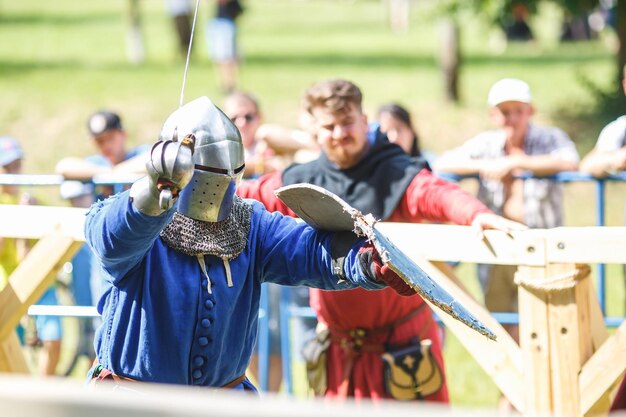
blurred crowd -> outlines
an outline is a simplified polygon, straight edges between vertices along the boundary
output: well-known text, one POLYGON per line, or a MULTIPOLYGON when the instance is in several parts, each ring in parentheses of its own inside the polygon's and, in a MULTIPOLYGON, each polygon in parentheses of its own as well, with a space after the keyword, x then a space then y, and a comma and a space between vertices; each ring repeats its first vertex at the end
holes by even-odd
MULTIPOLYGON (((424 140, 419 136, 410 111, 399 103, 382 104, 372 120, 362 113, 358 87, 346 80, 329 80, 319 84, 318 99, 307 90, 300 113, 298 130, 264 121, 260 100, 250 92, 232 91, 219 105, 240 133, 245 155, 244 181, 239 192, 243 196, 256 198, 272 207, 265 192, 287 182, 296 167, 306 167, 323 160, 331 160, 357 186, 365 174, 368 188, 385 189, 396 181, 390 172, 379 172, 370 166, 365 173, 358 174, 354 167, 365 163, 367 155, 381 143, 397 148, 415 166, 409 171, 420 177, 426 172, 477 175, 480 184, 475 211, 467 217, 428 214, 432 208, 407 205, 407 221, 429 220, 470 224, 478 212, 490 212, 532 228, 550 228, 563 225, 563 202, 560 184, 546 177, 565 171, 581 170, 599 178, 626 170, 626 116, 622 116, 603 129, 593 150, 580 161, 575 146, 565 132, 557 127, 541 126, 533 122, 535 108, 530 86, 521 79, 506 78, 495 82, 486 95, 487 110, 494 129, 477 134, 459 147, 436 155, 424 148, 424 140), (340 105, 331 103, 346 94, 359 94, 340 105), (315 100, 330 108, 329 113, 321 113, 315 100), (533 174, 529 180, 520 178, 525 173, 533 174)), ((86 207, 115 193, 112 186, 93 186, 90 181, 99 174, 143 174, 150 144, 127 148, 127 134, 120 115, 110 110, 99 110, 89 116, 86 125, 95 153, 87 157, 67 157, 58 162, 56 171, 66 179, 61 188, 61 197, 74 207, 86 207)), ((330 329, 329 344, 345 345, 350 330, 335 322, 338 311, 329 316, 327 293, 317 291, 310 301, 308 292, 292 291, 292 306, 313 306, 320 321, 301 324, 295 338, 301 346, 303 339, 317 340, 330 329)), ((365 352, 355 351, 348 353, 340 347, 338 357, 327 362, 338 370, 333 383, 328 382, 323 393, 333 396, 382 397, 388 395, 383 388, 363 387, 356 375, 362 371, 358 361, 372 361, 365 352), (346 354, 351 357, 349 370, 345 368, 346 354)), ((487 309, 500 312, 517 311, 517 288, 513 279, 515 267, 479 265, 478 275, 487 309)), ((34 336, 26 332, 25 343, 41 343, 39 373, 54 375, 59 356, 62 332, 59 317, 43 316, 37 319, 34 336)), ((90 252, 86 247, 71 261, 76 302, 83 305, 96 305, 101 295, 99 271, 93 264, 90 252)), ((279 391, 282 376, 278 308, 280 289, 270 287, 270 375, 268 389, 279 391)), ((2 238, 0 249, 2 286, 28 250, 28 242, 2 238)), ((0 138, 0 161, 3 173, 18 174, 25 156, 17 139, 6 136, 0 138)), ((5 204, 42 204, 19 187, 4 185, 0 197, 5 204)), ((425 325, 423 321, 415 326, 421 339, 427 339, 443 373, 440 332, 420 332, 425 325)), ((472 205, 463 194, 453 197, 442 210, 451 210, 461 202, 465 206, 472 205)), ((428 398, 439 401, 448 401, 444 382, 428 398)), ((392 317, 376 328, 387 326, 390 338, 402 317, 392 317)), ((53 285, 38 304, 57 304, 53 285)), ((376 206, 344 193, 343 198, 376 211, 376 206)), ((252 357, 251 375, 255 374, 259 359, 252 357)), ((368 305, 372 308, 382 296, 374 294, 368 305)), ((517 326, 509 325, 506 329, 517 339, 517 326)), ((93 335, 93 322, 81 331, 93 335)), ((384 209, 376 217, 393 219, 384 209)), ((355 328, 367 328, 367 323, 355 321, 355 328)), ((317 173, 328 168, 318 164, 313 170, 317 173)), ((417 193, 416 201, 433 198, 417 193)), ((341 185, 328 184, 328 188, 336 191, 341 185)), ((335 306, 350 305, 350 300, 344 300, 335 306)), ((339 315, 345 319, 351 312, 346 310, 339 315)), ((429 188, 447 187, 443 182, 429 188)), ((401 193, 407 185, 396 184, 401 193)), ((397 305, 407 303, 401 296, 397 305)), ((384 146, 374 153, 383 154, 384 146)), ((412 306, 404 315, 413 314, 412 306)))
MULTIPOLYGON (((305 91, 293 128, 266 121, 261 100, 253 92, 237 90, 238 55, 236 41, 236 21, 245 10, 237 0, 217 0, 215 14, 205 26, 211 57, 218 67, 219 85, 225 94, 218 106, 240 135, 244 155, 243 180, 237 190, 239 196, 260 201, 268 210, 295 215, 278 201, 273 192, 281 186, 304 182, 319 185, 333 192, 358 209, 386 221, 451 223, 505 231, 564 226, 562 185, 552 178, 557 173, 578 170, 600 178, 626 171, 626 115, 604 126, 592 151, 580 158, 572 139, 558 126, 543 126, 534 122, 535 104, 530 84, 518 78, 500 78, 483 94, 492 128, 468 137, 462 145, 437 155, 428 149, 428 139, 420 136, 416 117, 405 103, 382 103, 371 119, 362 109, 363 92, 348 79, 321 80, 305 91), (480 188, 474 197, 445 179, 448 174, 477 177, 480 188)), ((419 296, 405 297, 392 290, 368 291, 359 288, 342 291, 296 288, 289 290, 291 306, 314 308, 318 321, 299 320, 291 333, 297 360, 306 361, 310 387, 318 395, 336 398, 387 398, 449 402, 442 351, 445 332, 436 325, 431 312, 419 296), (407 379, 409 388, 397 384, 394 375, 407 379)), ((93 145, 93 156, 68 156, 57 162, 56 173, 65 178, 59 193, 68 206, 86 208, 117 193, 120 189, 107 185, 94 186, 92 180, 99 175, 146 175, 146 162, 155 147, 147 143, 131 148, 121 115, 110 109, 99 109, 86 119, 86 136, 93 145)), ((103 272, 92 252, 86 245, 63 271, 70 274, 75 304, 108 308, 110 292, 102 289, 103 272)), ((60 318, 51 314, 22 325, 23 343, 40 346, 37 369, 40 375, 56 375, 64 333, 60 318)), ((516 266, 479 265, 476 273, 487 309, 496 312, 517 312, 516 266)), ((278 307, 281 291, 277 284, 266 284, 271 307, 269 313, 270 343, 268 391, 280 391, 282 376, 281 339, 278 307)), ((195 2, 191 0, 167 0, 166 5, 178 35, 181 56, 187 57, 195 2)), ((33 242, 0 237, 0 286, 5 288, 13 271, 28 252, 33 242)), ((0 174, 20 174, 24 154, 18 138, 2 136, 0 140, 0 174)), ((0 186, 0 204, 45 204, 17 185, 0 186)), ((510 40, 530 40, 534 36, 526 23, 527 10, 519 6, 506 30, 510 40)), ((37 304, 58 305, 57 286, 51 286, 37 304)), ((258 351, 250 357, 249 377, 259 381, 258 351)), ((79 331, 92 340, 99 322, 88 320, 79 331)), ((99 358, 102 342, 84 352, 90 361, 99 358)), ((518 326, 508 324, 505 328, 514 340, 518 340, 518 326)), ((407 7, 402 1, 393 7, 407 7)))

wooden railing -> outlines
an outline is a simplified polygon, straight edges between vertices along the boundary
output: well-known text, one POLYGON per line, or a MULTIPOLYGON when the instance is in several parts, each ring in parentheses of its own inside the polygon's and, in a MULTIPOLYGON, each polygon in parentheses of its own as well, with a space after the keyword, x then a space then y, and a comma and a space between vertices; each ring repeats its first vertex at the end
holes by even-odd
POLYGON ((0 372, 10 372, 27 373, 28 369, 15 329, 21 317, 26 314, 29 306, 38 300, 55 279, 60 268, 70 260, 83 243, 84 239, 83 229, 85 209, 35 206, 9 205, 0 205, 0 236, 10 238, 40 239, 9 277, 7 285, 0 292, 0 372))
MULTIPOLYGON (((387 235, 392 241, 497 335, 497 342, 487 339, 445 314, 438 315, 517 409, 530 415, 580 416, 608 410, 613 390, 626 368, 626 324, 622 324, 609 338, 589 275, 588 263, 626 263, 626 227, 566 227, 547 230, 538 229, 508 234, 489 230, 481 240, 474 229, 462 226, 379 223, 377 227, 387 235), (443 261, 520 265, 518 271, 520 314, 520 345, 516 343, 480 302, 473 299, 443 261)), ((26 372, 26 365, 14 329, 20 318, 53 280, 60 267, 72 257, 83 241, 84 209, 32 206, 0 205, 0 236, 40 240, 9 278, 9 283, 0 293, 0 372, 26 372)))
POLYGON ((439 317, 518 410, 529 415, 580 416, 608 411, 614 390, 626 367, 626 324, 622 323, 613 335, 608 335, 596 294, 593 290, 587 263, 626 263, 626 227, 583 227, 527 230, 510 235, 489 230, 481 241, 472 228, 459 226, 380 223, 378 227, 402 250, 436 280, 497 335, 497 342, 491 341, 442 313, 439 317), (519 300, 520 341, 519 346, 484 307, 464 291, 451 271, 436 261, 456 261, 518 265, 517 277, 519 300))

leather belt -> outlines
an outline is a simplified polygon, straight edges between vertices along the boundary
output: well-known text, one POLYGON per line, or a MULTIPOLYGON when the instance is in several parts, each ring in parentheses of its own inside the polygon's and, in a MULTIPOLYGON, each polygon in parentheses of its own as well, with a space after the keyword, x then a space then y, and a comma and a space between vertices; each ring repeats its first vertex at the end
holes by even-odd
MULTIPOLYGON (((120 384, 133 383, 137 383, 142 382, 131 378, 125 377, 115 374, 111 371, 98 365, 96 361, 94 371, 91 379, 95 382, 105 380, 112 380, 116 383, 120 384)), ((238 377, 224 385, 219 388, 227 388, 225 389, 233 388, 237 386, 245 380, 246 376, 247 375, 243 374, 238 377)))
POLYGON ((222 386, 222 388, 234 388, 245 380, 246 376, 247 375, 243 374, 230 382, 222 386))

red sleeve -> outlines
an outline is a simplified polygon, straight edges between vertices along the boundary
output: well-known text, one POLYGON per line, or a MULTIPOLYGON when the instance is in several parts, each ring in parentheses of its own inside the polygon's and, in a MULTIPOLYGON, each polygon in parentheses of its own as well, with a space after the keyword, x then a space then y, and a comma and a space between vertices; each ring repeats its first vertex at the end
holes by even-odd
POLYGON ((279 212, 289 216, 296 217, 294 212, 275 196, 274 191, 282 186, 282 172, 274 172, 263 176, 255 180, 246 180, 241 182, 237 189, 237 195, 243 198, 255 199, 263 204, 269 212, 279 212))
POLYGON ((393 214, 388 220, 399 222, 418 222, 424 220, 439 222, 448 222, 463 225, 469 225, 477 214, 485 212, 492 212, 486 206, 475 197, 454 184, 437 177, 427 170, 422 170, 409 185, 402 199, 393 214))

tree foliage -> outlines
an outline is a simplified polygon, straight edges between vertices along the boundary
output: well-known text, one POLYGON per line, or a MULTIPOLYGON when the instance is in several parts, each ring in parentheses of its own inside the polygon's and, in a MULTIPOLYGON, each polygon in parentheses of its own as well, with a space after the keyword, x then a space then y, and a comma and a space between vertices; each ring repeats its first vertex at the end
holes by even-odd
POLYGON ((444 14, 453 15, 463 10, 470 9, 496 23, 500 23, 508 19, 514 6, 520 4, 526 6, 530 14, 537 13, 539 4, 548 2, 556 4, 563 8, 563 10, 573 15, 578 15, 582 13, 590 11, 599 4, 599 0, 494 0, 441 0, 436 2, 439 9, 444 14))
MULTIPOLYGON (((507 28, 513 21, 513 11, 516 6, 525 6, 528 15, 536 14, 541 4, 550 3, 558 5, 566 15, 579 16, 589 13, 599 6, 601 0, 472 0, 433 0, 432 5, 437 14, 458 25, 457 16, 464 12, 470 12, 484 19, 494 25, 507 28)), ((621 80, 624 74, 622 68, 626 69, 626 0, 616 0, 616 33, 619 40, 619 49, 616 54, 616 79, 621 80)), ((621 83, 607 94, 600 94, 604 96, 600 101, 610 102, 610 97, 617 97, 620 106, 624 98, 621 89, 621 83)), ((456 89, 456 83, 446 81, 448 97, 458 97, 457 93, 451 95, 450 91, 456 89)), ((443 68, 447 78, 449 73, 458 74, 459 70, 458 68, 443 68)), ((450 52, 453 56, 458 55, 457 65, 460 65, 462 54, 458 50, 450 52)))

